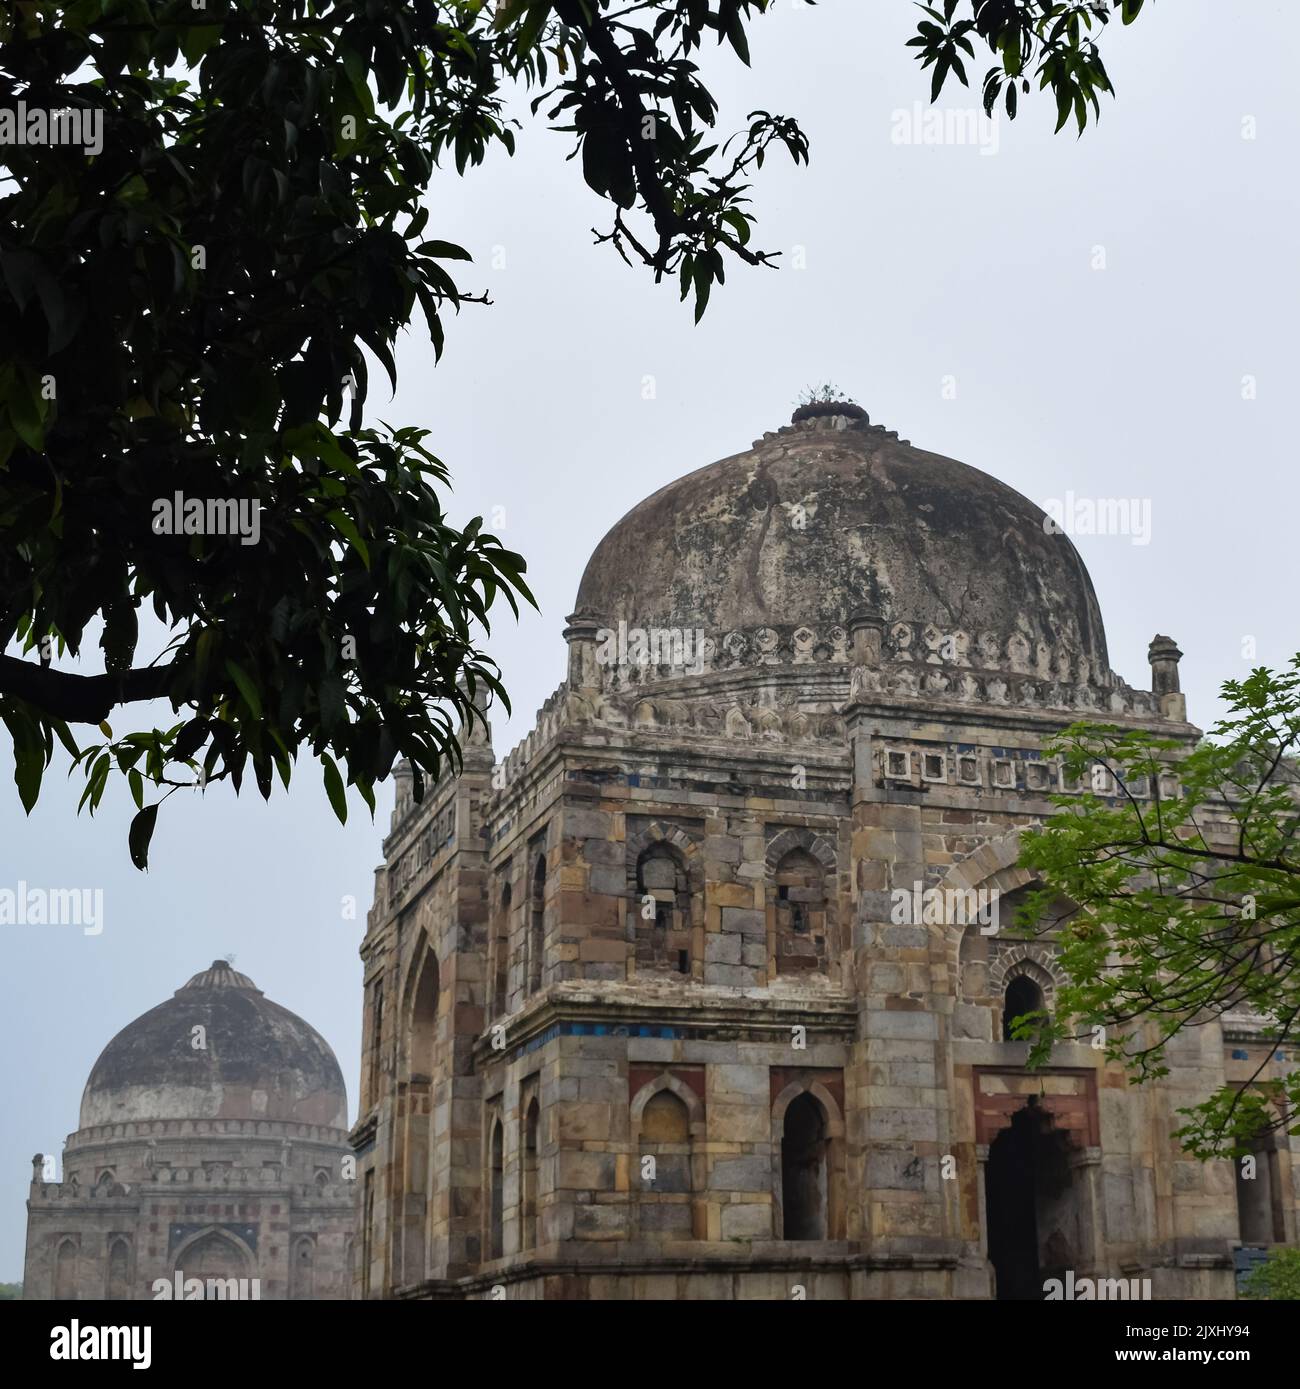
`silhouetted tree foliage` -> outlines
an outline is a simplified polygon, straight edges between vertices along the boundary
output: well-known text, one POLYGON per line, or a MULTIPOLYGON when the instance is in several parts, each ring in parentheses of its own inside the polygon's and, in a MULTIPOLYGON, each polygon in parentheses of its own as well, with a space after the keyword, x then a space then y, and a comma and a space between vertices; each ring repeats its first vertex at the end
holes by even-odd
MULTIPOLYGON (((439 355, 446 313, 483 298, 452 274, 468 252, 431 232, 423 196, 440 165, 464 175, 497 145, 513 154, 516 128, 503 111, 511 87, 533 88, 532 112, 573 137, 584 179, 610 210, 599 240, 678 285, 700 316, 731 259, 762 266, 775 258, 753 244, 748 180, 774 148, 804 162, 808 145, 794 120, 757 110, 729 139, 716 136, 717 106, 696 65, 703 44, 723 43, 748 62, 747 27, 771 5, 755 0, 175 0, 10 0, 0 8, 0 106, 13 112, 67 110, 102 127, 102 148, 16 142, 0 149, 6 173, 0 207, 0 653, 0 712, 14 743, 16 786, 30 811, 58 739, 87 774, 82 803, 95 810, 112 775, 125 776, 138 810, 130 832, 132 860, 144 868, 159 802, 180 787, 251 774, 265 798, 305 749, 322 761, 326 793, 341 820, 351 784, 374 810, 373 788, 400 756, 411 760, 416 795, 460 756, 460 738, 487 695, 506 699, 494 664, 479 647, 497 601, 530 600, 521 559, 473 523, 449 525, 439 496, 449 477, 419 428, 362 425, 372 359, 396 388, 395 339, 419 315, 439 355), (180 493, 183 502, 257 504, 257 538, 186 528, 157 508, 180 493), (168 725, 115 734, 114 710, 161 699, 172 706, 168 725), (81 664, 97 642, 103 672, 55 666, 65 653, 81 664)), ((917 35, 937 91, 976 39, 1000 55, 1008 83, 1040 64, 1044 82, 1077 102, 1109 87, 1089 36, 1107 6, 972 2, 929 12, 917 35)))

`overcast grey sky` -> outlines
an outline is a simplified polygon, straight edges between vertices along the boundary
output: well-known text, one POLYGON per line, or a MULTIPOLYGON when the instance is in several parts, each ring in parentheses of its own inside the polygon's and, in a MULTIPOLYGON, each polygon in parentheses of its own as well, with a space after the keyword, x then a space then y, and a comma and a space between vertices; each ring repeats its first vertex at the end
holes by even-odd
MULTIPOLYGON (((1178 640, 1191 718, 1205 728, 1216 718, 1219 682, 1300 650, 1295 611, 1296 439, 1287 404, 1297 376, 1297 107, 1291 63, 1300 45, 1300 7, 1286 0, 1157 0, 1130 29, 1109 28, 1103 50, 1119 94, 1083 138, 1053 132, 1051 101, 1033 100, 997 129, 996 149, 894 142, 929 89, 905 46, 919 13, 907 0, 829 0, 812 11, 783 0, 753 31, 751 71, 726 52, 705 61, 729 133, 755 107, 797 115, 812 141, 812 167, 796 170, 778 155, 757 176, 758 243, 804 265, 769 272, 735 266, 698 329, 676 295, 590 242, 604 211, 584 187, 566 138, 529 124, 516 157, 435 185, 429 234, 464 243, 477 260, 464 283, 491 289, 493 307, 467 309, 450 325, 444 365, 413 335, 398 358, 403 381, 393 402, 375 388, 371 416, 424 427, 455 478, 454 516, 482 515, 526 559, 541 611, 514 625, 505 608, 490 645, 515 701, 516 717, 493 716, 498 755, 517 742, 565 671, 562 631, 586 559, 603 533, 642 496, 786 423, 802 387, 831 379, 902 437, 990 472, 1032 498, 1130 498, 1150 503, 1151 538, 1076 536, 1105 615, 1112 666, 1134 686, 1150 687, 1145 647, 1156 631, 1178 640)), ((1 926, 0 1018, 6 1059, 0 1103, 0 1282, 21 1278, 30 1155, 62 1149, 93 1061, 114 1033, 227 951, 268 995, 313 1022, 339 1054, 355 1116, 361 997, 357 951, 393 792, 383 787, 376 824, 356 800, 346 828, 334 822, 314 768, 302 766, 291 793, 235 799, 225 787, 163 809, 145 876, 126 857, 130 796, 115 784, 96 819, 73 814, 82 783, 52 776, 30 820, 18 805, 7 738, 0 761, 0 887, 103 887, 105 930, 92 939, 69 927, 1 926)), ((975 108, 977 96, 952 87, 940 107, 975 108)))

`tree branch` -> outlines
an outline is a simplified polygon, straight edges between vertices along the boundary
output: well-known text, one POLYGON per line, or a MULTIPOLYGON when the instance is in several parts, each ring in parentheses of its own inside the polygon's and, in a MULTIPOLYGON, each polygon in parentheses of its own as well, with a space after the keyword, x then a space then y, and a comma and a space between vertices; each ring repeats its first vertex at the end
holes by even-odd
POLYGON ((117 705, 146 701, 162 697, 168 693, 172 678, 172 665, 142 668, 93 676, 85 676, 45 667, 7 655, 0 655, 0 695, 12 695, 24 700, 49 717, 67 722, 100 724, 117 705))

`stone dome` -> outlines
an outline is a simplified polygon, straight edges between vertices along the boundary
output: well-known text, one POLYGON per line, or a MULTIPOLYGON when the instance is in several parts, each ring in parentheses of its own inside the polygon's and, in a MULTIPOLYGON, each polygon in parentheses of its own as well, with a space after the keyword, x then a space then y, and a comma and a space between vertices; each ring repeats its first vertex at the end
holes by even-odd
POLYGON ((340 1067, 327 1041, 300 1017, 266 998, 250 979, 219 959, 164 1001, 129 1024, 108 1043, 92 1070, 81 1101, 80 1127, 159 1119, 253 1119, 346 1128, 346 1093, 340 1067), (202 1048, 194 1044, 196 1026, 204 1029, 202 1048))
POLYGON ((665 486, 634 508, 599 543, 583 573, 576 609, 610 627, 692 629, 733 648, 759 634, 759 651, 789 648, 793 632, 843 649, 844 629, 859 612, 875 612, 886 624, 907 623, 919 632, 963 633, 979 665, 1008 666, 1008 649, 1037 651, 1040 664, 1064 660, 1096 683, 1110 683, 1108 652, 1100 609, 1085 565, 1067 535, 1044 530, 1045 511, 1014 489, 971 466, 918 448, 871 422, 858 406, 805 406, 790 425, 765 436, 750 449, 706 466, 665 486))

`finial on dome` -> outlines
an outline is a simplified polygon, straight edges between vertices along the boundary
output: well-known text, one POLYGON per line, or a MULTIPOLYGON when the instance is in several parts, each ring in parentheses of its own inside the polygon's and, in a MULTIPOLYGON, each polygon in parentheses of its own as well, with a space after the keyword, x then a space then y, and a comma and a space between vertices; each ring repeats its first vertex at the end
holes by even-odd
POLYGON ((189 990, 222 989, 228 988, 249 990, 256 993, 260 993, 250 977, 234 969, 229 958, 215 959, 208 968, 193 976, 177 993, 189 990))
POLYGON ((791 423, 796 425, 806 420, 843 418, 846 422, 835 427, 842 428, 847 427, 847 420, 869 423, 867 412, 853 401, 833 383, 828 382, 819 386, 806 388, 800 395, 798 404, 791 418, 791 423))

